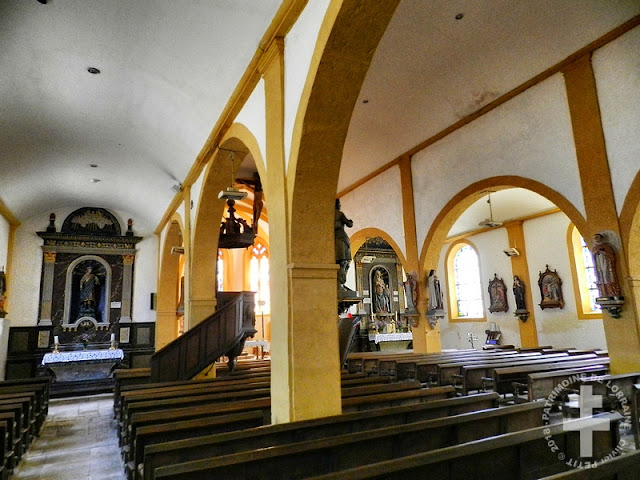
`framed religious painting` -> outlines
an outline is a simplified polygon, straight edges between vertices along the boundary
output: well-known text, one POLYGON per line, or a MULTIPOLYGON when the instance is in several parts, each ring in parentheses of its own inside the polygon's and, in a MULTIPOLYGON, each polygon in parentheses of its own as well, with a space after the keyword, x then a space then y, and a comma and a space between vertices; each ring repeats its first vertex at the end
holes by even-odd
POLYGON ((562 281, 558 275, 556 270, 552 271, 550 270, 547 264, 545 272, 540 272, 538 283, 540 288, 541 300, 539 305, 542 309, 549 308, 564 308, 564 301, 562 291, 562 281))
POLYGON ((494 272, 494 279, 489 281, 489 285, 488 289, 490 301, 489 311, 493 313, 498 312, 507 312, 508 310, 507 291, 506 286, 502 278, 498 278, 494 272))

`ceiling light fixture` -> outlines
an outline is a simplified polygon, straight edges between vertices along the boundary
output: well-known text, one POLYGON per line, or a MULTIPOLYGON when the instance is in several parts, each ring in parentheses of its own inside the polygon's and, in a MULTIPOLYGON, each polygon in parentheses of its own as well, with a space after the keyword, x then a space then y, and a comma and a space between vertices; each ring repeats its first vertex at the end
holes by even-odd
POLYGON ((221 199, 237 201, 242 200, 247 197, 248 193, 247 191, 241 191, 234 187, 235 181, 235 173, 234 151, 229 151, 229 157, 232 163, 231 176, 231 183, 229 187, 225 190, 220 191, 218 195, 218 199, 221 199))
POLYGON ((493 192, 488 192, 488 198, 487 202, 489 205, 489 210, 490 214, 489 218, 486 219, 479 223, 479 226, 485 227, 492 228, 498 227, 502 225, 502 222, 497 221, 493 219, 492 206, 490 194, 493 192))
POLYGON ((89 181, 92 183, 97 183, 101 181, 100 179, 96 178, 91 178, 89 181))
POLYGON ((95 168, 99 167, 98 166, 97 164, 90 164, 90 167, 95 168))
POLYGON ((461 20, 464 16, 464 14, 462 13, 458 13, 455 17, 456 20, 461 20))
POLYGON ((95 75, 100 73, 100 70, 94 67, 90 67, 86 70, 90 73, 95 75))

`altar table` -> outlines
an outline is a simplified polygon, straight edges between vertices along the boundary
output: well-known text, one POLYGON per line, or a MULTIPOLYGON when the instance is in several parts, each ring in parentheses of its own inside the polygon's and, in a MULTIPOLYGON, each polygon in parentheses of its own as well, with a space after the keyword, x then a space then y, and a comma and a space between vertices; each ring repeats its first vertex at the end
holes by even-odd
POLYGON ((103 349, 101 350, 85 350, 54 352, 45 354, 42 361, 43 366, 50 369, 55 375, 55 382, 68 382, 105 379, 111 376, 113 368, 122 361, 124 357, 124 353, 122 349, 103 349))

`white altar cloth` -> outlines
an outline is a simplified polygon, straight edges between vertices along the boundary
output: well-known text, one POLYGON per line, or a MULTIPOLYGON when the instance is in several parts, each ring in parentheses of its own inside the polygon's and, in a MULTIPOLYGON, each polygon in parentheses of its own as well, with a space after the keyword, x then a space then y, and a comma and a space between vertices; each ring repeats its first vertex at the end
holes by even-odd
POLYGON ((101 349, 99 350, 87 350, 65 351, 57 353, 49 353, 45 354, 42 361, 42 365, 58 363, 64 363, 77 362, 92 361, 107 360, 111 359, 120 360, 124 359, 124 353, 122 349, 116 349, 112 350, 108 349, 101 349))
POLYGON ((369 334, 369 341, 373 341, 377 344, 381 342, 404 341, 412 341, 412 332, 405 332, 403 333, 377 334, 369 334))

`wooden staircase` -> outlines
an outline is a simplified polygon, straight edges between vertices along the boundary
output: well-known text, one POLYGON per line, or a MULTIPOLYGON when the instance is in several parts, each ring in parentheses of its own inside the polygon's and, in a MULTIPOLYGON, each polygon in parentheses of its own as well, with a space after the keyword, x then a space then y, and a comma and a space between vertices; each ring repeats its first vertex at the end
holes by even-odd
POLYGON ((212 315, 186 332, 154 354, 151 359, 151 382, 160 382, 191 379, 222 356, 227 356, 229 360, 229 369, 233 369, 238 355, 242 352, 246 338, 253 337, 255 333, 254 292, 219 292, 218 297, 218 310, 212 315))

